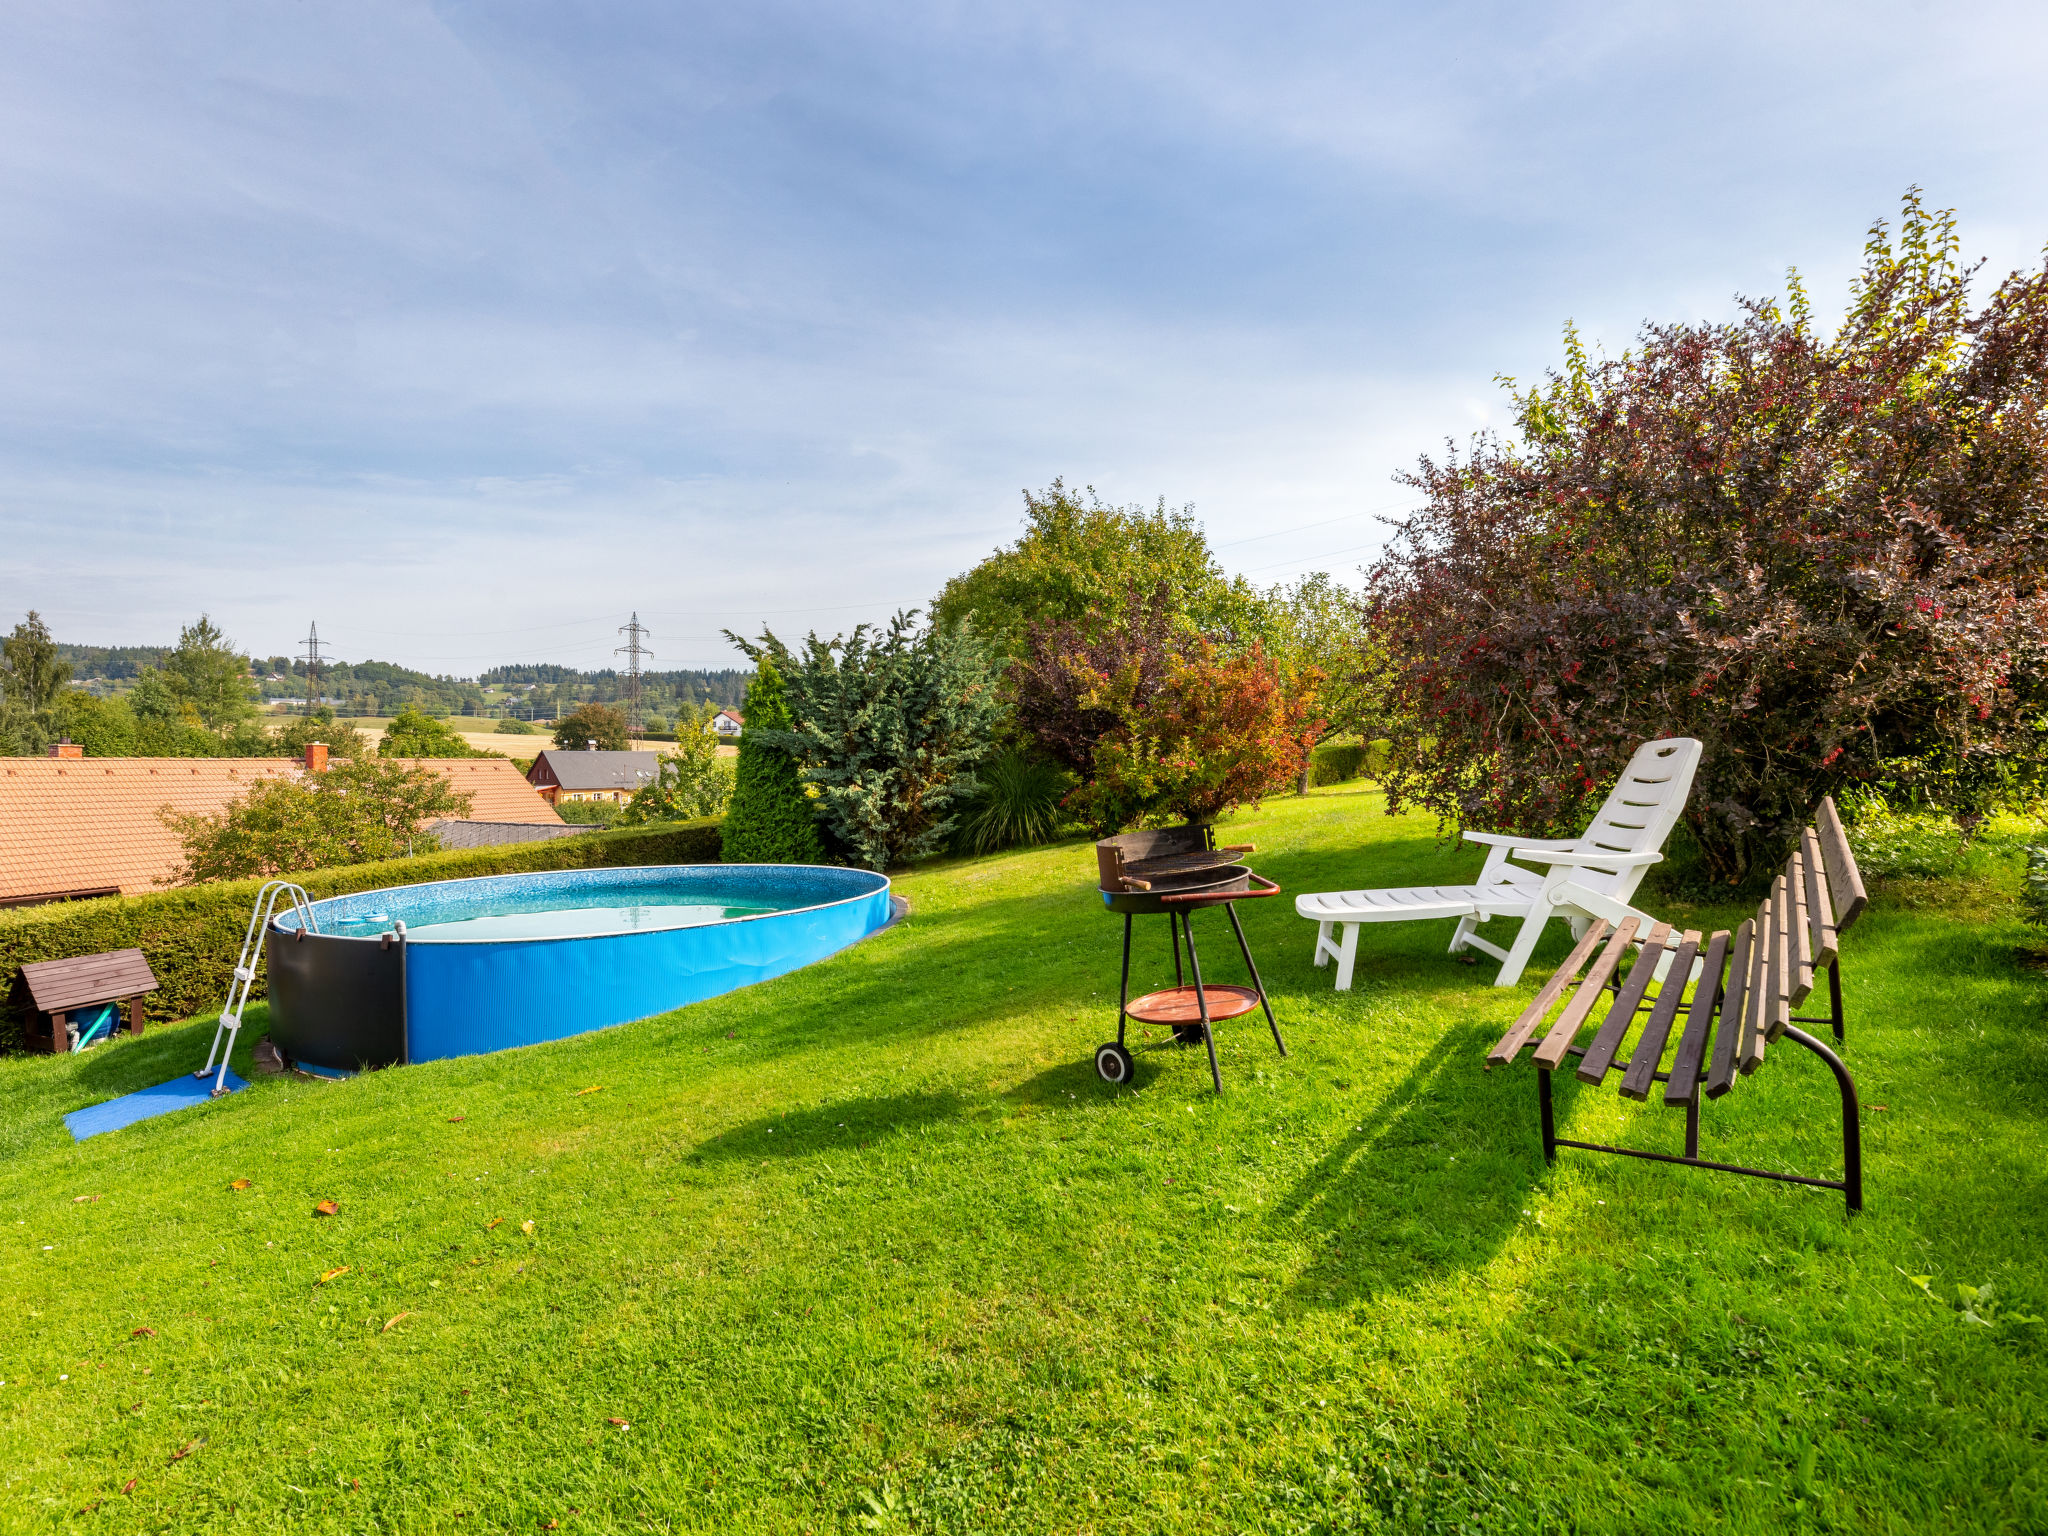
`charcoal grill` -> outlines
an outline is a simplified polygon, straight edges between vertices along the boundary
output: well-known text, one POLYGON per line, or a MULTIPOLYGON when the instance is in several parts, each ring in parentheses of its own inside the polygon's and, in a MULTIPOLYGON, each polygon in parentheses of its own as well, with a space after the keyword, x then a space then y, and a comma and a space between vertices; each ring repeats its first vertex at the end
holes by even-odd
POLYGON ((1130 833, 1097 842, 1100 894, 1106 908, 1125 917, 1117 1038, 1098 1047, 1094 1058, 1099 1077, 1114 1085, 1129 1083, 1135 1068, 1125 1039, 1129 1020, 1170 1027, 1179 1042, 1205 1044, 1215 1090, 1222 1090, 1212 1025, 1262 1008, 1281 1057, 1287 1052, 1235 910, 1236 901, 1278 896, 1281 888, 1237 860, 1256 849, 1254 845, 1214 846, 1211 828, 1191 825, 1155 831, 1130 833), (1191 922, 1196 911, 1209 906, 1224 907, 1251 980, 1251 987, 1203 983, 1191 922), (1132 999, 1129 995, 1133 920, 1137 915, 1168 915, 1176 985, 1132 999), (1188 985, 1182 963, 1183 940, 1194 984, 1188 985))

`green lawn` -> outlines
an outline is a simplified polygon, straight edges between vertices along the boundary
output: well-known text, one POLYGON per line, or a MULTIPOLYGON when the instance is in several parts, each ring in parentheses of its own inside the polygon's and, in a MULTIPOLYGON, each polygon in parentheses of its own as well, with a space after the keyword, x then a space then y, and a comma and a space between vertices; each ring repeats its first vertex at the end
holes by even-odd
MULTIPOLYGON (((1092 1075, 1090 1048, 1111 1032, 1120 926, 1092 898, 1093 852, 1074 843, 909 875, 909 922, 809 971, 671 1015, 543 1048, 384 1072, 339 1085, 267 1080, 231 1100, 73 1146, 59 1114, 198 1064, 210 1026, 173 1027, 78 1058, 1 1060, 0 1526, 65 1530, 1058 1531, 2040 1531, 2048 1528, 2048 1325, 2011 1319, 2048 1311, 2043 978, 2016 958, 2025 936, 1995 889, 1961 886, 1884 895, 1847 940, 1848 1051, 1865 1100, 1868 1213, 1847 1221, 1838 1194, 1575 1153, 1542 1168, 1530 1072, 1483 1072, 1483 1052, 1528 995, 1443 955, 1447 923, 1367 931, 1353 993, 1334 995, 1285 899, 1243 909, 1293 1052, 1279 1060, 1257 1019, 1226 1025, 1220 1100, 1200 1052, 1140 1041, 1138 1087, 1117 1095, 1092 1075), (1950 1299, 1991 1282, 1976 1322, 1950 1299)), ((1295 890, 1465 876, 1478 862, 1350 784, 1238 818, 1262 869, 1295 890)), ((1832 1084, 1789 1046, 1706 1113, 1706 1156, 1832 1174, 1839 1163, 1832 1084)), ((1672 1150, 1682 1116, 1565 1087, 1564 1133, 1672 1150)), ((1215 914, 1197 928, 1215 976, 1236 979, 1215 914)), ((1167 958, 1162 923, 1140 924, 1153 979, 1167 958)))

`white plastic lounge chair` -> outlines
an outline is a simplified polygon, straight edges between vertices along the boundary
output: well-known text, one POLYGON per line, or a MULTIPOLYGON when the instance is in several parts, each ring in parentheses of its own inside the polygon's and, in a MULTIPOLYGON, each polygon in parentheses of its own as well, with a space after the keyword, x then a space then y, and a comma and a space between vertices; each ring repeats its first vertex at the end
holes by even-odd
POLYGON ((1475 884, 1306 894, 1297 897, 1297 915, 1318 924, 1313 963, 1337 962, 1336 990, 1351 988, 1359 926, 1366 923, 1458 918, 1449 952, 1475 948, 1503 961, 1495 986, 1517 983, 1550 916, 1564 915, 1578 934, 1596 916, 1617 925, 1624 916, 1639 916, 1646 932, 1653 919, 1628 905, 1649 864, 1662 860, 1661 849, 1684 809, 1703 746, 1691 737, 1649 741, 1639 748, 1584 835, 1570 840, 1531 839, 1465 831, 1464 839, 1489 846, 1488 856, 1475 884), (1511 948, 1505 950, 1476 935, 1475 928, 1494 917, 1522 917, 1522 927, 1511 948), (1512 857, 1550 866, 1541 874, 1509 861, 1512 857))

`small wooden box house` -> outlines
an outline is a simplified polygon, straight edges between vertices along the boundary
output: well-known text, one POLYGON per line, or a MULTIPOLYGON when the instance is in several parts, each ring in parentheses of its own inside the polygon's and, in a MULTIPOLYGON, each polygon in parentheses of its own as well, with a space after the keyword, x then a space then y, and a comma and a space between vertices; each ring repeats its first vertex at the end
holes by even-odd
POLYGON ((109 1039, 121 1025, 124 1010, 128 1032, 140 1035, 146 1022, 143 996, 159 987, 141 950, 130 949, 69 959, 25 963, 20 972, 34 1011, 29 1021, 27 1048, 65 1054, 73 1049, 74 1032, 89 1032, 91 1041, 109 1039))

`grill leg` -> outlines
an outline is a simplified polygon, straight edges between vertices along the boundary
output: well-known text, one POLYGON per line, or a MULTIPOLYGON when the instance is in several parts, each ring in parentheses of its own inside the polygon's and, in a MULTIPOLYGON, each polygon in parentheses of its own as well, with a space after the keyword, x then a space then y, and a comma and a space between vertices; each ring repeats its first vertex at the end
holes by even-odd
POLYGON ((1220 1094, 1222 1090, 1212 1026, 1209 1019, 1199 966, 1199 961, 1192 935, 1192 912, 1187 912, 1184 917, 1188 954, 1198 1001, 1203 1039, 1207 1049, 1215 1091, 1220 1094))
POLYGON ((1839 969, 1839 959, 1829 969, 1829 987, 1833 1038, 1838 1045, 1844 1041, 1844 1012, 1839 969))
POLYGON ((1247 943, 1234 903, 1225 902, 1224 909, 1228 914, 1254 987, 1257 991, 1280 1056, 1286 1058, 1286 1049, 1247 943))
POLYGON ((1184 986, 1184 979, 1181 955, 1179 922, 1181 915, 1169 909, 1169 930, 1175 966, 1175 987, 1184 986))
POLYGON ((1699 1154, 1700 1098, 1700 1089, 1696 1084, 1691 1097, 1687 1103, 1687 1115, 1685 1155, 1690 1158, 1697 1158, 1699 1154))
POLYGON ((1547 1163, 1555 1163, 1556 1146, 1550 1070, 1538 1068, 1540 1117, 1544 1156, 1547 1163))
POLYGON ((1132 914, 1126 912, 1125 917, 1121 978, 1117 1022, 1117 1040, 1119 1045, 1124 1045, 1127 1021, 1128 989, 1132 935, 1132 914))

